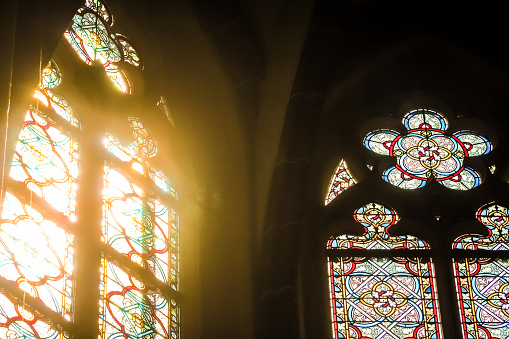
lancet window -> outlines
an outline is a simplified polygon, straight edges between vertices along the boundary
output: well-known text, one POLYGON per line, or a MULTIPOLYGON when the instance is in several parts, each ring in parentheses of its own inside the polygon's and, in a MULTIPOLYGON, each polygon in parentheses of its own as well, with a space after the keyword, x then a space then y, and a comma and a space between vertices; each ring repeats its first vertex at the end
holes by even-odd
POLYGON ((434 266, 429 254, 430 247, 426 242, 413 236, 391 236, 387 230, 400 219, 395 211, 378 203, 370 203, 354 211, 354 219, 364 227, 364 235, 346 235, 332 236, 327 245, 331 310, 333 333, 334 338, 442 338, 441 323, 434 275, 434 266))
POLYGON ((9 177, 6 181, 7 191, 3 196, 0 232, 0 278, 4 284, 15 284, 23 293, 23 298, 19 298, 15 292, 7 293, 0 297, 0 338, 65 338, 65 320, 71 320, 73 315, 74 237, 71 227, 76 219, 76 202, 79 154, 79 143, 68 131, 79 127, 79 122, 72 108, 64 98, 52 93, 52 89, 61 83, 61 74, 56 64, 52 61, 43 72, 41 82, 34 95, 34 101, 27 112, 15 149, 9 177), (33 309, 38 301, 51 311, 46 314, 37 314, 33 309), (48 326, 48 319, 52 319, 61 330, 48 326))
POLYGON ((464 338, 504 338, 509 336, 509 261, 506 254, 509 249, 509 213, 507 208, 497 204, 490 204, 484 206, 477 211, 477 220, 487 228, 487 235, 473 234, 468 234, 458 237, 453 244, 454 254, 454 270, 459 303, 461 325, 464 338))

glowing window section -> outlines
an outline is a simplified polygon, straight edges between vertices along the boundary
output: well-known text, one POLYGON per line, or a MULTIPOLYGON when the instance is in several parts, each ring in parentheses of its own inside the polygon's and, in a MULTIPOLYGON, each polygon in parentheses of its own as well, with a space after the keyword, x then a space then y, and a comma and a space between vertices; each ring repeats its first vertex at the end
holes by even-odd
MULTIPOLYGON (((6 194, 3 202, 2 217, 0 229, 0 275, 15 284, 29 295, 39 299, 48 307, 68 320, 72 320, 73 237, 69 232, 49 221, 34 207, 21 202, 15 195, 14 191, 6 194)), ((76 198, 79 150, 78 145, 67 133, 62 132, 62 127, 55 123, 49 115, 39 110, 39 102, 61 116, 77 128, 79 123, 67 102, 49 90, 60 83, 62 77, 56 65, 52 60, 42 74, 41 83, 35 92, 36 104, 29 108, 16 146, 10 172, 11 178, 22 183, 56 209, 73 221, 76 214, 76 198)), ((24 309, 22 305, 10 302, 8 298, 0 295, 0 338, 65 338, 64 334, 59 333, 43 322, 35 315, 24 309)))
MULTIPOLYGON (((106 165, 105 172, 103 240, 120 253, 128 257, 134 262, 177 291, 178 287, 178 218, 175 211, 167 206, 159 197, 137 184, 125 173, 106 165)), ((134 278, 107 260, 103 258, 101 296, 101 338, 110 338, 110 335, 118 336, 127 335, 131 338, 160 338, 178 338, 179 309, 177 303, 166 299, 160 292, 147 290, 143 282, 134 278)), ((176 197, 176 192, 162 173, 154 170, 146 159, 156 155, 157 149, 155 142, 151 139, 148 133, 137 119, 130 119, 135 141, 125 148, 114 138, 108 135, 106 145, 107 150, 127 163, 138 172, 142 174, 170 196, 176 197)))
POLYGON ((329 185, 328 192, 327 196, 325 200, 325 205, 329 204, 336 196, 347 189, 355 184, 356 182, 351 175, 348 170, 347 163, 343 160, 341 160, 335 171, 333 176, 329 185))
MULTIPOLYGON (((482 257, 477 256, 470 258, 454 259, 454 267, 456 283, 463 334, 464 338, 473 338, 477 339, 490 338, 507 338, 509 334, 509 260, 500 258, 486 258, 487 254, 482 257)), ((453 249, 464 250, 478 250, 505 251, 509 250, 509 212, 507 208, 496 204, 492 204, 483 207, 477 211, 477 219, 488 228, 488 235, 469 234, 458 237, 453 244, 453 249)))
POLYGON ((492 149, 492 145, 485 137, 474 131, 463 130, 454 133, 450 136, 446 135, 447 122, 441 114, 427 109, 420 109, 409 112, 402 121, 409 132, 405 135, 401 135, 397 132, 390 130, 377 130, 370 133, 364 139, 365 146, 372 151, 377 153, 396 157, 396 165, 386 170, 383 175, 384 180, 396 186, 407 189, 413 189, 423 187, 429 179, 433 178, 439 183, 451 189, 458 190, 468 190, 481 184, 481 177, 474 169, 463 166, 463 158, 488 154, 492 149))
POLYGON ((398 216, 393 210, 376 203, 370 203, 354 211, 354 219, 363 225, 365 232, 362 236, 349 235, 333 236, 328 242, 328 249, 346 251, 342 255, 329 259, 329 279, 333 334, 334 338, 360 338, 364 339, 387 338, 409 339, 442 338, 440 319, 435 284, 433 263, 429 257, 402 257, 397 250, 413 250, 417 252, 429 249, 427 243, 412 236, 392 236, 387 233, 387 229, 398 221, 398 216), (369 255, 369 250, 392 250, 387 257, 373 257, 369 255), (358 254, 352 255, 351 250, 356 250, 358 254))
MULTIPOLYGON (((6 193, 3 205, 2 216, 2 222, 0 228, 0 274, 31 296, 40 300, 52 310, 68 320, 72 320, 73 260, 73 237, 67 232, 53 223, 47 220, 36 210, 21 202, 12 194, 6 193)), ((13 303, 4 296, 0 294, 0 338, 58 339, 66 337, 40 320, 37 315, 23 308, 22 304, 13 303)))
POLYGON ((77 11, 69 28, 65 33, 66 38, 84 62, 90 65, 93 61, 97 60, 102 63, 108 76, 118 89, 125 93, 130 93, 130 85, 127 76, 119 67, 124 61, 135 66, 140 66, 140 60, 136 52, 127 39, 123 36, 119 34, 113 34, 110 29, 113 24, 113 19, 105 3, 100 0, 86 0, 84 6, 77 11))

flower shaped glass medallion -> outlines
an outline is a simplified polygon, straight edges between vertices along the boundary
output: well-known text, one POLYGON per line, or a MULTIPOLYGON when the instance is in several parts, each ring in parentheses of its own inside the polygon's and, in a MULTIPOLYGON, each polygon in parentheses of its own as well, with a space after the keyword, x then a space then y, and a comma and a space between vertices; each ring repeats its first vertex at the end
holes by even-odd
POLYGON ((434 267, 428 251, 430 247, 427 243, 413 236, 392 236, 386 231, 400 219, 394 210, 377 203, 370 203, 354 211, 354 219, 364 227, 364 235, 347 235, 331 236, 326 247, 331 251, 329 255, 329 279, 333 335, 334 339, 345 338, 360 338, 365 339, 384 338, 407 339, 442 338, 441 327, 437 296, 435 288, 434 267), (401 250, 411 250, 416 253, 409 257, 403 257, 401 250), (383 251, 388 250, 386 255, 374 255, 373 250, 383 251))
POLYGON ((423 187, 432 177, 439 183, 448 188, 458 190, 468 190, 481 184, 481 176, 473 169, 463 165, 464 158, 488 154, 493 148, 491 142, 479 133, 471 130, 461 130, 454 133, 450 136, 445 134, 447 127, 447 121, 441 114, 427 109, 419 109, 410 112, 404 117, 403 122, 408 132, 405 136, 395 131, 382 129, 371 132, 364 138, 364 144, 368 149, 377 153, 396 157, 396 165, 389 168, 383 174, 384 180, 396 186, 407 189, 413 189, 423 187))
POLYGON ((461 258, 454 258, 454 270, 460 310, 460 317, 462 324, 462 330, 464 338, 509 338, 509 260, 505 258, 485 258, 475 254, 477 250, 502 251, 509 251, 509 212, 507 208, 496 204, 482 206, 477 213, 477 219, 488 228, 488 235, 468 234, 458 237, 453 244, 453 249, 460 250, 470 250, 473 255, 469 256, 462 253, 461 258))

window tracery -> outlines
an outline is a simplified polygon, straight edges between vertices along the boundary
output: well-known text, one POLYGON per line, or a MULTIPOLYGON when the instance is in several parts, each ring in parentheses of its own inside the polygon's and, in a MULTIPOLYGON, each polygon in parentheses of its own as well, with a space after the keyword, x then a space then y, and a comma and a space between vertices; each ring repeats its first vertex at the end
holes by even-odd
POLYGON ((108 9, 105 3, 100 0, 87 0, 82 8, 78 9, 69 28, 64 34, 70 44, 84 62, 89 65, 96 60, 101 62, 108 76, 118 89, 125 93, 130 93, 130 83, 125 73, 121 68, 122 63, 126 62, 134 66, 139 67, 141 63, 139 56, 127 38, 120 34, 111 32, 110 28, 113 24, 113 18, 108 9))

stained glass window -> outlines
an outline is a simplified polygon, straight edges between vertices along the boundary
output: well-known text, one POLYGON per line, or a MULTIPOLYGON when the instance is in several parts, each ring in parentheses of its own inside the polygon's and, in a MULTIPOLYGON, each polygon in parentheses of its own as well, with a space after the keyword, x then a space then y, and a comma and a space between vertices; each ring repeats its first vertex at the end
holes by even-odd
MULTIPOLYGON (((105 148, 129 166, 125 170, 114 168, 110 164, 105 165, 104 213, 103 238, 113 249, 129 258, 165 284, 170 285, 173 290, 178 291, 178 220, 176 211, 168 206, 167 202, 155 193, 159 191, 176 199, 176 192, 173 186, 161 172, 154 170, 148 160, 157 154, 157 146, 138 119, 131 119, 135 140, 131 145, 124 147, 112 136, 108 134, 105 148), (133 170, 153 183, 152 189, 147 189, 150 185, 141 186, 128 173, 133 170)), ((144 282, 133 277, 104 257, 101 272, 101 338, 126 335, 130 338, 178 338, 179 309, 176 303, 159 292, 148 289, 144 282)))
MULTIPOLYGON (((73 283, 74 237, 68 228, 76 218, 76 197, 78 170, 79 148, 76 141, 67 130, 73 126, 78 127, 79 123, 71 108, 64 99, 52 93, 50 89, 60 84, 61 76, 55 63, 51 62, 43 72, 42 80, 34 95, 35 100, 28 110, 16 146, 10 172, 9 192, 5 193, 2 208, 0 231, 0 275, 30 296, 40 301, 56 314, 67 320, 73 320, 73 283), (60 213, 59 219, 65 224, 57 224, 52 221, 60 213), (47 207, 41 208, 42 204, 54 208, 53 214, 47 207), (28 193, 22 194, 23 189, 28 193)), ((26 305, 11 301, 5 295, 0 297, 0 338, 63 338, 68 336, 42 320, 38 312, 28 309, 26 305)))
POLYGON ((119 34, 112 33, 110 28, 113 24, 113 19, 106 4, 100 0, 86 0, 84 6, 80 8, 75 15, 71 24, 65 34, 65 36, 71 45, 85 63, 90 64, 96 60, 101 62, 108 76, 118 89, 125 93, 130 93, 130 87, 129 81, 125 73, 121 70, 120 66, 124 61, 138 67, 141 63, 137 53, 127 38, 119 34))
MULTIPOLYGON (((95 264, 100 299, 93 299, 92 307, 97 307, 100 318, 91 331, 100 338, 179 338, 179 259, 178 216, 175 207, 177 192, 168 178, 148 160, 158 153, 156 144, 138 118, 129 118, 135 142, 125 147, 112 135, 105 135, 105 149, 92 149, 104 165, 96 174, 97 179, 104 177, 103 197, 79 191, 79 180, 85 180, 78 169, 90 168, 88 162, 80 165, 82 149, 90 153, 90 140, 84 138, 77 115, 67 100, 53 92, 62 81, 62 74, 56 63, 52 61, 41 73, 41 79, 25 117, 14 151, 9 174, 2 197, 0 232, 0 338, 53 339, 72 338, 77 326, 86 327, 75 308, 89 295, 82 275, 75 276, 75 265, 78 270, 95 265, 85 264, 88 247, 99 248, 102 255, 95 264), (77 201, 77 196, 95 202, 91 208, 103 212, 101 223, 85 224, 77 201), (102 238, 87 238, 82 231, 83 223, 87 228, 101 230, 102 238), (75 247, 81 249, 75 254, 75 247)), ((140 68, 141 63, 136 51, 125 37, 111 32, 113 20, 108 8, 102 0, 86 0, 75 16, 64 36, 84 62, 90 64, 96 60, 102 63, 109 77, 119 89, 126 93, 130 93, 130 84, 123 70, 126 62, 140 68)))
POLYGON ((462 325, 463 337, 479 339, 488 338, 508 338, 509 332, 509 260, 497 254, 509 250, 509 212, 507 208, 496 204, 491 204, 478 209, 477 218, 487 229, 488 235, 468 234, 458 237, 454 242, 453 246, 455 250, 454 268, 457 292, 459 301, 460 317, 462 325))
POLYGON ((327 244, 329 259, 328 265, 333 334, 334 338, 357 338, 361 339, 388 338, 414 339, 435 338, 442 338, 441 327, 434 275, 434 267, 429 254, 429 244, 413 236, 392 236, 386 231, 399 220, 396 212, 378 203, 370 203, 354 211, 354 219, 364 227, 364 234, 360 236, 352 235, 332 236, 327 244))
POLYGON ((427 109, 419 109, 410 112, 404 116, 403 123, 408 131, 406 135, 401 135, 397 132, 390 130, 382 129, 371 132, 364 138, 364 143, 367 148, 376 153, 396 157, 396 165, 389 168, 383 174, 384 180, 396 186, 407 189, 413 189, 422 187, 432 178, 444 186, 456 190, 468 190, 481 184, 481 176, 473 169, 463 165, 464 158, 483 155, 492 151, 492 143, 478 132, 467 130, 461 130, 449 136, 444 133, 447 128, 447 121, 441 114, 427 109))
POLYGON ((336 196, 347 189, 355 184, 356 182, 349 172, 346 162, 343 160, 341 160, 335 171, 333 177, 332 175, 331 181, 329 185, 328 192, 325 201, 325 205, 329 204, 336 196))

